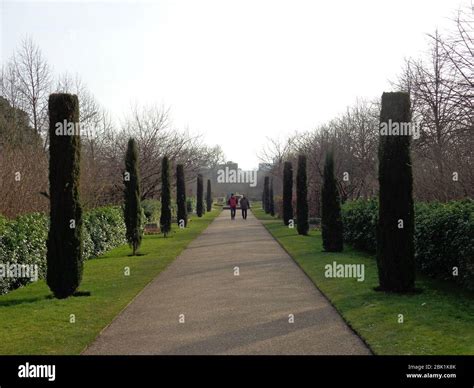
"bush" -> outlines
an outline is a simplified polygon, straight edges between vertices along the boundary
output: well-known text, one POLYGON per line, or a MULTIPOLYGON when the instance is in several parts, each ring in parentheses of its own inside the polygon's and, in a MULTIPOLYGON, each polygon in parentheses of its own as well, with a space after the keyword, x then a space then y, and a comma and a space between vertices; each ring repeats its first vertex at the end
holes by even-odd
POLYGON ((6 218, 1 215, 0 216, 0 237, 5 228, 7 224, 7 218, 6 218))
POLYGON ((186 209, 188 214, 194 213, 193 212, 195 207, 194 203, 193 198, 187 198, 186 201, 186 209))
MULTIPOLYGON (((0 264, 15 263, 33 265, 38 265, 39 278, 44 278, 46 273, 46 243, 49 226, 49 220, 46 214, 33 213, 19 217, 10 221, 0 216, 0 264)), ((125 226, 122 209, 118 207, 101 207, 85 213, 83 217, 83 241, 84 245, 83 258, 88 259, 94 258, 115 247, 126 243, 125 234, 125 226)), ((19 278, 0 278, 0 295, 29 283, 31 279, 19 278)))
MULTIPOLYGON (((46 274, 46 243, 48 235, 49 221, 47 215, 36 213, 24 215, 12 221, 4 222, 3 231, 0 237, 0 263, 4 265, 16 263, 34 266, 38 265, 38 274, 39 278, 44 278, 46 274)), ((30 282, 29 278, 12 278, 6 277, 0 279, 0 294, 6 293, 10 290, 20 287, 30 282)))
MULTIPOLYGON (((415 263, 418 271, 431 277, 446 280, 453 280, 453 266, 460 270, 458 276, 454 278, 456 282, 466 289, 474 290, 474 201, 468 200, 445 203, 415 203, 415 263)), ((376 199, 346 202, 342 207, 342 212, 344 227, 344 240, 355 248, 374 253, 376 249, 376 239, 375 235, 378 215, 378 203, 376 199)))
POLYGON ((89 259, 94 258, 115 247, 124 244, 126 241, 125 237, 126 229, 122 210, 118 207, 103 207, 92 210, 84 215, 84 231, 83 235, 84 241, 84 255, 85 259, 89 259))
POLYGON ((160 201, 152 199, 146 199, 141 202, 141 203, 146 220, 147 223, 158 223, 160 219, 161 211, 161 205, 160 201))
POLYGON ((376 253, 376 231, 378 219, 378 203, 377 199, 371 199, 369 200, 364 200, 348 201, 342 205, 342 210, 343 230, 344 240, 356 248, 362 250, 372 253, 376 253))
POLYGON ((444 203, 417 204, 415 208, 415 256, 417 267, 420 271, 428 275, 439 279, 448 280, 453 279, 453 267, 457 267, 459 272, 455 280, 468 289, 474 290, 474 201, 467 200, 444 203))

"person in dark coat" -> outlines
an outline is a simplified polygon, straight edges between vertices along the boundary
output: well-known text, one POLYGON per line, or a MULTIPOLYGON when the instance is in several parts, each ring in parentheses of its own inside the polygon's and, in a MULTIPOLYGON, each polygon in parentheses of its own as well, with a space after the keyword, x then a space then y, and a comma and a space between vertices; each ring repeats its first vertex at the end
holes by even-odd
POLYGON ((247 218, 247 212, 250 207, 250 203, 246 196, 244 194, 240 201, 240 205, 242 212, 242 216, 245 221, 247 218))

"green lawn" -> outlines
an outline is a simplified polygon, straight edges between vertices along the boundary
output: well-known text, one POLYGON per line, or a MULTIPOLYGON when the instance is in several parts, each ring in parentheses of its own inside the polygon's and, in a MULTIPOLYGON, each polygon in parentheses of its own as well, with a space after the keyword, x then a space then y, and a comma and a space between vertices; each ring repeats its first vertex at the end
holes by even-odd
POLYGON ((321 231, 311 231, 309 236, 298 236, 296 229, 290 229, 263 212, 260 206, 256 206, 253 210, 254 215, 263 220, 266 227, 295 260, 332 303, 348 323, 369 345, 375 354, 396 355, 474 355, 474 294, 463 291, 450 284, 418 276, 417 286, 423 289, 423 293, 412 295, 399 295, 376 292, 372 288, 378 285, 377 269, 374 256, 357 251, 346 246, 343 253, 322 253, 321 231), (365 281, 359 283, 356 279, 338 278, 325 278, 324 266, 335 261, 339 264, 365 264, 365 281), (398 314, 403 314, 404 322, 398 323, 398 314))
POLYGON ((143 256, 129 257, 131 251, 128 246, 119 247, 98 258, 85 262, 83 280, 80 291, 91 291, 91 296, 73 297, 63 300, 52 299, 50 291, 44 281, 40 281, 9 293, 0 297, 0 354, 79 354, 119 312, 186 247, 189 243, 201 233, 218 214, 222 209, 216 209, 201 218, 194 217, 190 219, 188 228, 180 231, 176 226, 166 239, 161 235, 145 236, 140 251, 143 256), (124 267, 130 267, 130 276, 124 276, 124 267), (70 322, 71 313, 75 315, 75 323, 70 322))

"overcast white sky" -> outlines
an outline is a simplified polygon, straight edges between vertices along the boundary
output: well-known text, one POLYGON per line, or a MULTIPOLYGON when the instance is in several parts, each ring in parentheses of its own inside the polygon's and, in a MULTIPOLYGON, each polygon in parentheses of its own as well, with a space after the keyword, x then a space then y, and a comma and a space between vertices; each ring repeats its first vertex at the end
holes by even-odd
POLYGON ((175 126, 203 134, 208 144, 220 144, 229 160, 237 161, 244 169, 256 168, 258 161, 256 155, 268 137, 283 136, 296 130, 308 130, 340 113, 358 97, 378 98, 401 69, 404 57, 417 56, 426 48, 426 33, 445 29, 458 6, 470 0, 325 0, 158 0, 154 2, 61 2, 27 1, 21 2, 0 0, 1 63, 7 59, 25 36, 30 35, 40 47, 57 74, 66 72, 79 74, 102 105, 119 120, 132 102, 170 105, 175 126))

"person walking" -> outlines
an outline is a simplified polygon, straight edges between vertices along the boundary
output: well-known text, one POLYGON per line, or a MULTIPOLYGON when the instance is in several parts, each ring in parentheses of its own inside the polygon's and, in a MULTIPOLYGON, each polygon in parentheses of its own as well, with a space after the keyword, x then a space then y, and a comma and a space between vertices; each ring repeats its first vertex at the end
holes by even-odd
POLYGON ((247 212, 250 207, 250 203, 246 196, 244 194, 240 201, 240 204, 242 212, 242 216, 245 221, 247 218, 247 212))
POLYGON ((229 197, 228 203, 230 207, 231 213, 231 220, 233 220, 235 219, 237 204, 237 199, 232 192, 230 199, 229 197))

